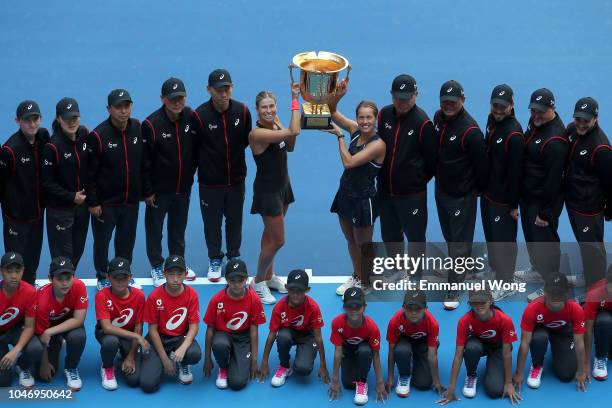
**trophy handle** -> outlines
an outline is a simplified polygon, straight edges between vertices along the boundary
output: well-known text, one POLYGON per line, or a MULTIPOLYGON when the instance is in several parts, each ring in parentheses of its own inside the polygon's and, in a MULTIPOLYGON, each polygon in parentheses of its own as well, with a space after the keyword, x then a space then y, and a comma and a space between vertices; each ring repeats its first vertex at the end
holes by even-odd
POLYGON ((346 74, 345 80, 349 81, 349 75, 352 68, 353 67, 349 64, 348 63, 346 74))
POLYGON ((292 69, 296 66, 295 65, 291 63, 290 65, 289 63, 288 69, 289 67, 290 78, 292 83, 296 82, 294 80, 294 78, 292 73, 292 69))

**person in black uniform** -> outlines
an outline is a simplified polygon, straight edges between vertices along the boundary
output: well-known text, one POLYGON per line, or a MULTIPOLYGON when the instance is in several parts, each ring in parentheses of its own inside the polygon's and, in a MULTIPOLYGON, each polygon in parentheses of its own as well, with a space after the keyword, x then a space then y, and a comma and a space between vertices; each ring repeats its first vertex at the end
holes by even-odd
MULTIPOLYGON (((427 184, 435 173, 438 143, 433 125, 428 116, 416 103, 418 92, 415 79, 411 75, 401 74, 394 79, 391 88, 392 104, 382 108, 378 117, 378 133, 386 145, 385 161, 378 175, 378 183, 380 187, 379 200, 380 224, 382 238, 385 243, 402 243, 401 247, 403 252, 404 234, 408 241, 408 252, 411 257, 419 257, 425 253, 426 232, 428 219, 427 200, 427 184)), ((421 270, 410 271, 418 276, 421 270)))
MULTIPOLYGON (((559 218, 562 208, 562 197, 561 192, 563 173, 568 151, 568 144, 563 123, 555 109, 555 98, 550 90, 543 88, 532 92, 529 108, 531 115, 525 136, 525 145, 522 177, 520 206, 521 223, 532 267, 527 270, 515 272, 515 277, 525 282, 542 282, 554 273, 558 273, 560 265, 560 241, 557 231, 559 218)), ((543 287, 527 297, 533 299, 543 295, 543 287)))
POLYGON ((287 168, 287 152, 292 152, 295 146, 296 138, 300 131, 301 113, 299 103, 299 84, 294 82, 291 86, 291 117, 288 129, 283 127, 277 114, 276 98, 271 92, 263 91, 256 96, 256 107, 258 115, 256 126, 250 133, 249 137, 251 149, 257 167, 257 171, 253 187, 254 193, 251 214, 261 214, 264 226, 261 242, 261 250, 258 261, 257 273, 252 284, 254 290, 264 304, 273 304, 277 300, 270 294, 270 289, 274 289, 281 293, 287 292, 282 282, 273 272, 273 263, 275 255, 284 244, 285 239, 284 230, 284 218, 289 206, 294 200, 293 194, 287 168))
MULTIPOLYGON (((494 88, 491 95, 491 109, 487 122, 485 141, 490 165, 487 188, 481 199, 481 214, 484 232, 488 248, 488 259, 491 267, 495 272, 495 279, 512 283, 517 254, 516 238, 517 234, 518 208, 521 178, 522 159, 524 143, 524 136, 521 126, 515 117, 514 111, 513 90, 508 84, 501 84, 494 88)), ((492 291, 493 300, 497 301, 503 298, 514 295, 516 291, 501 289, 492 291)))
MULTIPOLYGON (((463 88, 459 82, 452 80, 444 83, 440 90, 440 109, 435 113, 434 122, 439 141, 439 149, 437 166, 435 195, 439 221, 448 249, 449 256, 454 259, 471 256, 477 206, 477 195, 485 189, 488 176, 488 160, 483 135, 477 123, 464 108, 465 97, 463 88)), ((454 310, 459 306, 460 292, 451 290, 447 292, 443 306, 447 310, 454 310)), ((448 273, 448 279, 450 283, 462 282, 465 278, 465 273, 460 274, 451 269, 448 273)))
MULTIPOLYGON (((185 105, 186 91, 184 84, 180 79, 171 77, 162 84, 160 98, 163 105, 144 120, 141 125, 141 129, 144 146, 143 185, 143 195, 147 204, 145 212, 145 224, 147 255, 151 266, 151 276, 156 287, 164 284, 162 248, 161 244, 164 221, 167 215, 168 253, 185 257, 185 235, 193 176, 192 161, 192 136, 190 128, 191 108, 185 105)), ((186 280, 194 280, 196 276, 192 269, 188 267, 186 280)))
POLYGON ((44 145, 49 141, 49 132, 40 126, 41 122, 41 114, 38 104, 31 100, 25 100, 18 105, 15 120, 20 129, 8 139, 0 150, 0 167, 2 172, 3 188, 2 206, 4 247, 6 252, 14 252, 22 254, 25 266, 23 280, 34 285, 41 252, 43 236, 43 214, 45 206, 44 196, 40 180, 40 162, 44 145))
POLYGON ((86 139, 88 135, 88 131, 86 127, 80 125, 80 113, 77 101, 73 98, 65 97, 56 104, 56 118, 53 123, 53 135, 44 148, 41 172, 42 184, 46 192, 47 200, 47 235, 51 259, 61 256, 70 259, 76 269, 84 250, 89 224, 89 214, 86 203, 85 186, 87 179, 88 153, 86 139))
POLYGON ((565 177, 565 201, 571 226, 577 241, 580 245, 585 283, 590 286, 597 281, 604 278, 604 272, 606 268, 606 252, 603 244, 604 234, 604 219, 610 220, 612 216, 612 149, 608 138, 598 124, 598 113, 599 109, 597 101, 590 97, 586 97, 578 100, 575 106, 574 115, 574 122, 568 125, 567 132, 570 152, 565 177))
MULTIPOLYGON (((126 89, 115 89, 109 93, 107 109, 110 117, 95 128, 88 136, 87 143, 89 152, 87 194, 86 200, 91 214, 91 220, 94 243, 94 263, 99 290, 111 286, 107 278, 108 256, 110 240, 115 231, 114 243, 115 257, 127 258, 131 263, 135 240, 140 198, 141 199, 143 143, 141 135, 140 122, 136 119, 130 117, 132 109, 132 99, 126 89)), ((131 286, 136 286, 132 279, 131 286)))
POLYGON ((336 295, 343 296, 346 290, 352 287, 365 287, 369 286, 367 271, 362 270, 361 252, 364 244, 370 243, 372 239, 374 223, 377 216, 377 191, 375 179, 379 172, 385 157, 385 143, 376 132, 376 120, 378 113, 377 105, 370 101, 361 101, 356 108, 356 121, 348 119, 337 110, 337 103, 346 94, 348 82, 344 80, 339 83, 337 93, 329 104, 333 122, 333 129, 328 131, 338 137, 340 156, 344 169, 340 182, 339 189, 334 198, 330 211, 338 214, 341 229, 347 241, 349 253, 353 266, 353 272, 346 282, 336 289, 336 295), (345 143, 342 128, 352 135, 348 150, 345 143))
POLYGON ((202 104, 192 114, 191 127, 194 135, 193 146, 193 161, 198 170, 200 205, 204 226, 205 237, 209 258, 208 279, 212 281, 220 281, 222 263, 224 255, 221 249, 221 225, 225 217, 226 248, 228 259, 239 257, 242 234, 242 217, 245 189, 244 183, 246 172, 245 150, 249 144, 248 136, 252 126, 250 113, 246 105, 231 98, 233 86, 229 72, 223 69, 216 69, 209 74, 207 90, 211 96, 210 100, 202 104))

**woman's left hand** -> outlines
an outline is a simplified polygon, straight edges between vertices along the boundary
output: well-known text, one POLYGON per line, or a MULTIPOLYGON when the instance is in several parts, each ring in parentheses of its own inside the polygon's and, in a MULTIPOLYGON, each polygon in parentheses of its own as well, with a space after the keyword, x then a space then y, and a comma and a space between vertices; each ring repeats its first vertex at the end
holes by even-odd
POLYGON ((332 129, 320 129, 324 132, 330 133, 336 136, 337 137, 343 136, 343 132, 341 128, 333 122, 330 124, 332 125, 332 129))
POLYGON ((291 89, 292 99, 296 99, 296 101, 299 97, 300 91, 300 84, 296 82, 292 82, 294 83, 291 83, 291 89))

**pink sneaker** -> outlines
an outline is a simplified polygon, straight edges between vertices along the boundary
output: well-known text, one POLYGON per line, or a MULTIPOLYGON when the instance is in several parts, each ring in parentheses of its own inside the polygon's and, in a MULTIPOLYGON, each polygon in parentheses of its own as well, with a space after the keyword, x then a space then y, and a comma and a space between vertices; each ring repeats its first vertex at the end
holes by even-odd
POLYGON ((228 378, 227 369, 221 368, 219 368, 218 376, 217 377, 216 382, 216 386, 220 389, 225 389, 228 387, 228 383, 227 378, 228 378))
POLYGON ((365 405, 368 401, 368 384, 364 382, 357 381, 356 383, 356 387, 354 399, 354 403, 358 405, 365 405))
POLYGON ((291 370, 282 366, 279 365, 271 381, 271 385, 275 387, 279 387, 283 385, 284 385, 285 382, 287 377, 291 375, 291 370))
POLYGON ((102 367, 101 369, 102 387, 107 390, 116 390, 118 385, 115 376, 114 367, 106 368, 102 367))
POLYGON ((527 385, 531 388, 536 389, 540 387, 541 383, 541 378, 543 367, 541 366, 531 366, 529 373, 529 375, 527 381, 527 385))

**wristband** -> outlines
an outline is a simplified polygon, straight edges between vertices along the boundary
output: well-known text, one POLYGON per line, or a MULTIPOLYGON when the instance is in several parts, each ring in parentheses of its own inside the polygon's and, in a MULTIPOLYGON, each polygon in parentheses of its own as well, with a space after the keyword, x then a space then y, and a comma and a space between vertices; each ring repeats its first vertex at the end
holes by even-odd
POLYGON ((344 137, 344 134, 342 134, 336 137, 339 139, 337 140, 344 139, 345 135, 344 137))
POLYGON ((300 105, 298 100, 296 99, 292 99, 290 107, 291 111, 298 110, 300 109, 300 105))

